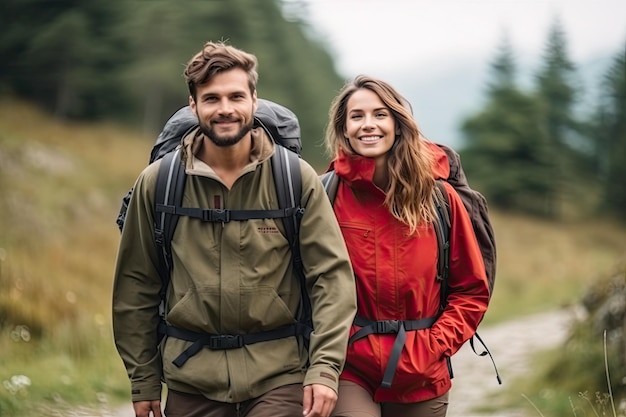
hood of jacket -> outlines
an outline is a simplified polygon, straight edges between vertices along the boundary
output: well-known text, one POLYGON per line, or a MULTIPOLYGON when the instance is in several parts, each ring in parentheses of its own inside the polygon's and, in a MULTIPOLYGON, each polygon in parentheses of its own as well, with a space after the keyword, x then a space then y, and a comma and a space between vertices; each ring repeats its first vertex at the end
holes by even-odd
MULTIPOLYGON (((373 179, 375 168, 375 159, 364 157, 360 155, 349 155, 340 150, 338 157, 331 162, 328 170, 335 170, 342 179, 352 186, 359 186, 359 183, 371 183, 373 179)), ((429 147, 433 155, 433 177, 436 179, 447 179, 450 174, 450 167, 449 162, 444 150, 434 143, 426 141, 425 145, 429 147)))

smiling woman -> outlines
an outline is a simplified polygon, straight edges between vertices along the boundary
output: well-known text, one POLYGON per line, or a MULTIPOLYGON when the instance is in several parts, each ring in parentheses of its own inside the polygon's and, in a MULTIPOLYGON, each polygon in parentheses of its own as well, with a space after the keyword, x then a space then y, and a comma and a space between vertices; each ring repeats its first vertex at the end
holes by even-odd
POLYGON ((345 133, 351 148, 356 153, 370 158, 374 158, 381 167, 385 165, 389 151, 394 143, 396 136, 399 132, 395 125, 395 121, 390 111, 385 105, 377 94, 370 90, 362 89, 353 93, 348 100, 346 109, 348 116, 346 122, 345 133))
POLYGON ((425 140, 411 114, 408 102, 388 83, 362 74, 346 84, 332 103, 326 137, 327 148, 333 157, 331 168, 339 180, 333 202, 335 214, 342 230, 356 276, 358 309, 350 337, 345 368, 340 378, 339 397, 333 417, 420 415, 424 417, 444 417, 447 411, 451 377, 448 366, 450 357, 474 334, 487 308, 489 288, 481 255, 468 215, 459 196, 449 183, 438 187, 435 180, 441 171, 449 172, 449 163, 442 150, 425 140), (443 203, 444 192, 449 205, 451 263, 444 274, 438 274, 439 225, 438 214, 443 203))

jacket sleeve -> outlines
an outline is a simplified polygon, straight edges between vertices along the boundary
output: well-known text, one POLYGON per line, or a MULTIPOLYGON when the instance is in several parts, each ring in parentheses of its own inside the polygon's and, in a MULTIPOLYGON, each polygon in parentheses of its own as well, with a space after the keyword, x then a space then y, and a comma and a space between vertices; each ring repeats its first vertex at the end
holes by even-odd
POLYGON ((159 294, 161 283, 157 268, 158 262, 153 233, 153 212, 154 190, 156 181, 157 163, 147 167, 137 180, 134 187, 120 241, 114 278, 112 302, 113 330, 116 347, 125 366, 131 383, 132 401, 161 399, 161 360, 158 347, 157 330, 159 317, 158 310, 160 299, 159 294))
POLYGON ((339 377, 344 365, 349 333, 356 311, 356 292, 353 272, 347 250, 331 204, 317 175, 309 165, 302 161, 303 194, 301 203, 305 209, 300 228, 300 249, 312 307, 313 331, 310 338, 309 351, 310 366, 305 377, 304 385, 323 384, 337 391, 339 377))
POLYGON ((431 335, 437 342, 443 356, 451 356, 459 350, 463 343, 473 336, 485 313, 489 302, 489 288, 482 256, 467 212, 460 198, 451 185, 446 183, 450 208, 451 229, 450 234, 450 255, 447 304, 442 314, 431 329, 431 335))

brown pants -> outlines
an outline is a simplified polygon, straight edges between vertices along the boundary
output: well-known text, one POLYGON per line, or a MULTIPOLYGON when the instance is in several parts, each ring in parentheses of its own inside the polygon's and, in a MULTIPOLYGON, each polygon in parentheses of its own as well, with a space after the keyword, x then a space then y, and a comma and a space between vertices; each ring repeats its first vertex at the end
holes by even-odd
POLYGON ((165 417, 302 417, 303 405, 302 406, 303 392, 301 384, 293 384, 274 389, 257 398, 239 403, 226 403, 209 400, 203 396, 184 393, 168 390, 165 412, 165 417))
POLYGON ((340 380, 339 387, 338 400, 331 417, 445 417, 447 413, 448 403, 448 392, 434 399, 416 403, 403 404, 399 403, 375 403, 368 391, 353 382, 340 380))

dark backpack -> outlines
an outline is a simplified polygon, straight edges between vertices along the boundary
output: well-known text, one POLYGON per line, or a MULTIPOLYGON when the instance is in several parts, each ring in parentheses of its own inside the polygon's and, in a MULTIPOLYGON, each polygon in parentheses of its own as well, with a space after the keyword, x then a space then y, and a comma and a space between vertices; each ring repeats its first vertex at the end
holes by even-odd
MULTIPOLYGON (((180 156, 182 138, 199 124, 197 118, 189 106, 181 108, 167 121, 151 152, 150 163, 162 159, 157 176, 155 199, 155 222, 154 226, 155 242, 159 255, 159 274, 162 280, 159 334, 195 342, 173 362, 177 366, 182 366, 186 360, 205 346, 211 349, 229 349, 252 343, 295 335, 304 337, 305 343, 312 329, 310 301, 306 291, 298 241, 299 224, 304 211, 300 206, 302 183, 299 160, 301 149, 300 127, 297 117, 291 110, 268 100, 258 99, 258 108, 254 115, 254 126, 263 128, 278 146, 271 158, 272 171, 275 183, 279 208, 272 210, 231 210, 182 207, 186 175, 180 156), (238 335, 211 335, 192 332, 167 325, 165 321, 165 300, 172 267, 171 242, 179 216, 195 217, 203 221, 224 223, 234 221, 268 218, 281 218, 292 253, 294 271, 300 281, 302 306, 299 321, 295 326, 257 333, 238 335)), ((123 199, 117 223, 122 232, 132 188, 123 199)))
MULTIPOLYGON (((450 174, 446 181, 452 185, 459 195, 469 215, 473 229, 475 233, 484 263, 491 297, 495 281, 496 255, 495 237, 488 213, 487 202, 483 195, 470 187, 462 167, 460 157, 456 151, 446 145, 436 144, 446 153, 450 166, 450 174)), ((450 239, 450 221, 448 195, 443 184, 443 180, 436 180, 438 198, 435 199, 438 218, 436 231, 439 253, 438 257, 437 274, 442 286, 440 305, 440 312, 444 310, 447 303, 450 239)), ((339 179, 332 169, 320 176, 322 182, 331 202, 334 201, 339 183, 339 179)), ((351 342, 385 328, 385 322, 371 322, 356 318, 363 329, 351 337, 351 342)), ((383 386, 388 388, 391 384, 395 367, 403 345, 398 342, 393 350, 383 380, 383 386)), ((475 349, 473 336, 470 340, 471 349, 479 356, 489 355, 495 369, 497 380, 501 385, 501 379, 497 371, 493 357, 480 336, 476 332, 475 336, 484 348, 483 352, 477 353, 475 349)), ((417 320, 408 321, 404 325, 407 331, 412 325, 414 329, 430 327, 436 318, 429 318, 417 320)), ((399 329, 389 328, 387 332, 396 333, 399 329)), ((448 359, 448 365, 452 377, 452 371, 451 364, 448 359)))

